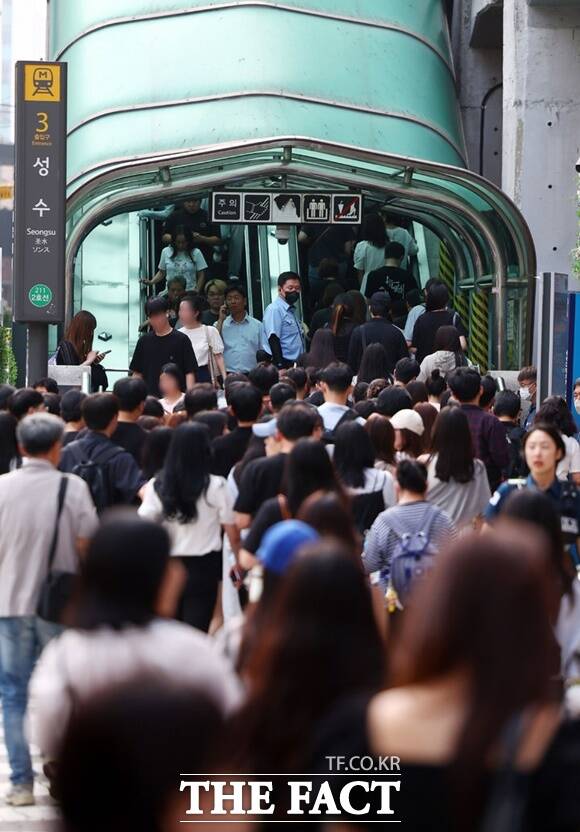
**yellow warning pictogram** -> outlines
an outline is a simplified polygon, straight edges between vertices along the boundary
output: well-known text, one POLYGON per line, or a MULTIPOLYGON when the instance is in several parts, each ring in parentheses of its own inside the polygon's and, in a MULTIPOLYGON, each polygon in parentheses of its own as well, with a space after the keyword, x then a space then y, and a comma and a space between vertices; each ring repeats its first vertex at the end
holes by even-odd
POLYGON ((24 100, 35 102, 47 102, 56 103, 60 101, 60 79, 61 67, 54 64, 41 63, 39 64, 26 64, 24 68, 24 100))

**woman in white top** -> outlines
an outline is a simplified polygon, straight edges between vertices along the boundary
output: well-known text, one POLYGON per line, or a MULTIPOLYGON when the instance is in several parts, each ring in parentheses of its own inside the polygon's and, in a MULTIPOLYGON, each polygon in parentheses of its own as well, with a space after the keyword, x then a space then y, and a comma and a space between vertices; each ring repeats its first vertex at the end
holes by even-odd
POLYGON ((388 239, 384 223, 379 214, 369 214, 365 219, 362 226, 361 235, 362 239, 357 243, 354 253, 354 264, 357 274, 361 293, 365 296, 367 279, 369 273, 385 265, 385 249, 388 239))
POLYGON ((339 478, 352 498, 352 511, 358 531, 362 534, 366 533, 378 515, 383 511, 396 503, 395 482, 391 472, 374 468, 375 452, 369 435, 363 426, 354 420, 341 425, 335 432, 333 461, 339 478))
POLYGON ((460 407, 446 407, 441 410, 435 422, 432 438, 432 454, 421 459, 427 465, 428 475, 428 485, 427 500, 446 512, 457 528, 475 527, 480 521, 491 496, 486 470, 482 461, 473 457, 471 434, 467 418, 460 407))
POLYGON ((215 652, 208 637, 189 626, 172 619, 184 582, 183 567, 169 556, 170 542, 165 529, 127 513, 104 522, 92 539, 82 565, 77 601, 72 612, 73 627, 47 645, 35 669, 30 685, 30 719, 34 741, 49 760, 55 760, 72 711, 99 692, 142 674, 202 689, 225 711, 231 710, 241 699, 239 683, 227 664, 215 652))
POLYGON ((159 387, 162 397, 159 401, 166 415, 171 415, 177 406, 184 401, 185 392, 185 385, 183 375, 177 364, 169 363, 162 367, 159 382, 159 387))
POLYGON ((211 448, 207 426, 189 421, 175 429, 162 472, 146 485, 142 503, 138 511, 141 516, 163 524, 171 537, 171 555, 179 558, 189 574, 180 605, 179 619, 207 632, 212 619, 218 596, 218 588, 222 570, 222 528, 226 531, 235 554, 239 548, 239 534, 235 524, 231 497, 224 478, 210 474, 211 460, 211 448))
POLYGON ((155 285, 165 278, 170 283, 172 279, 178 276, 183 276, 186 281, 186 291, 196 290, 200 293, 205 285, 207 264, 203 255, 199 249, 195 247, 192 236, 182 228, 177 230, 174 245, 168 245, 162 249, 158 269, 154 277, 150 280, 143 279, 141 282, 146 285, 155 285))
POLYGON ((181 301, 179 307, 180 331, 188 337, 192 344, 198 365, 196 372, 196 382, 212 382, 215 386, 219 386, 218 375, 225 379, 226 373, 223 354, 224 346, 221 336, 215 327, 204 325, 201 319, 205 304, 204 300, 198 296, 186 296, 181 301), (212 355, 214 372, 212 372, 212 355))

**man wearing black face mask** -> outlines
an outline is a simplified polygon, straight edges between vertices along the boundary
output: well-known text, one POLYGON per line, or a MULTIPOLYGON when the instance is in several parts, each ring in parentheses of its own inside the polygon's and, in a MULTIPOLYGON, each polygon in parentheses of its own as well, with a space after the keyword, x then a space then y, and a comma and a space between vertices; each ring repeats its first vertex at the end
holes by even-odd
POLYGON ((278 297, 264 310, 262 330, 262 348, 268 355, 272 356, 273 363, 279 368, 292 366, 300 354, 305 351, 304 338, 301 322, 298 317, 296 307, 300 297, 301 284, 299 276, 293 272, 283 272, 278 279, 278 297))

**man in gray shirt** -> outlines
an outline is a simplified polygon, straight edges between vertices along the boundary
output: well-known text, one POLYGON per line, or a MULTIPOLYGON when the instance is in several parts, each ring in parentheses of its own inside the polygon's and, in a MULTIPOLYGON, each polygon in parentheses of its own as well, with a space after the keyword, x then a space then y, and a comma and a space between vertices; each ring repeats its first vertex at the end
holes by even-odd
MULTIPOLYGON (((17 427, 17 437, 23 464, 21 468, 0 477, 0 688, 4 725, 4 738, 10 763, 12 789, 4 799, 12 806, 22 806, 34 803, 32 763, 23 725, 27 704, 27 687, 36 660, 42 648, 59 630, 59 626, 39 619, 35 614, 42 584, 47 574, 48 557, 57 517, 59 490, 63 475, 57 469, 61 452, 64 424, 58 417, 45 413, 38 413, 24 417, 17 427)), ((98 523, 95 509, 87 484, 77 476, 69 474, 60 518, 53 566, 55 570, 74 572, 78 571, 78 558, 85 548, 98 523)))

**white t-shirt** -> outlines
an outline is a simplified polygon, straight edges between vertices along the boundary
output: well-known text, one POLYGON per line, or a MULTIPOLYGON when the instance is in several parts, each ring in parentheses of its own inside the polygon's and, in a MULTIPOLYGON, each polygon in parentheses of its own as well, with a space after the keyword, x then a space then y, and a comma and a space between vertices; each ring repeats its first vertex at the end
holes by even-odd
POLYGON ((383 267, 385 262, 385 248, 375 246, 367 240, 362 240, 356 244, 353 260, 355 268, 364 272, 363 280, 361 286, 361 292, 365 294, 367 278, 369 273, 376 269, 383 267))
POLYGON ((562 435, 562 438, 566 447, 566 455, 559 463, 556 470, 556 475, 559 480, 566 480, 569 473, 580 473, 580 446, 577 440, 573 437, 562 435))
POLYGON ((177 406, 183 402, 186 394, 182 394, 177 400, 172 403, 169 402, 165 397, 160 399, 159 401, 163 408, 164 412, 168 414, 172 414, 177 406))
POLYGON ((197 506, 198 514, 196 519, 186 523, 181 523, 176 519, 169 519, 164 516, 162 504, 154 485, 154 478, 146 484, 142 503, 138 510, 139 515, 155 522, 162 523, 170 535, 171 543, 171 554, 175 556, 199 556, 222 549, 221 525, 234 523, 233 503, 230 491, 223 476, 210 475, 210 481, 206 493, 199 498, 197 506))
POLYGON ((206 691, 224 712, 228 712, 236 708, 242 698, 241 685, 225 659, 217 653, 209 637, 190 626, 173 620, 155 619, 144 627, 131 626, 119 631, 104 627, 92 631, 68 630, 46 646, 33 673, 29 689, 29 715, 34 741, 49 759, 55 759, 73 707, 102 690, 124 682, 142 673, 178 684, 189 685, 206 691))
POLYGON ((197 360, 198 366, 203 367, 208 365, 209 361, 209 355, 208 342, 215 354, 223 354, 224 346, 221 336, 215 327, 203 325, 196 328, 189 328, 183 327, 178 330, 186 335, 190 340, 197 360))
POLYGON ((197 284, 197 273, 207 268, 207 264, 203 255, 200 250, 196 248, 192 250, 191 255, 185 251, 180 251, 172 258, 173 247, 170 245, 162 249, 159 262, 158 269, 165 273, 167 283, 177 276, 183 276, 186 280, 186 290, 191 290, 196 288, 197 284))
POLYGON ((375 468, 369 468, 364 471, 365 481, 364 486, 357 488, 347 487, 348 493, 354 496, 365 494, 372 494, 381 491, 384 499, 385 509, 396 504, 397 500, 396 498, 395 481, 393 475, 388 471, 375 468))

